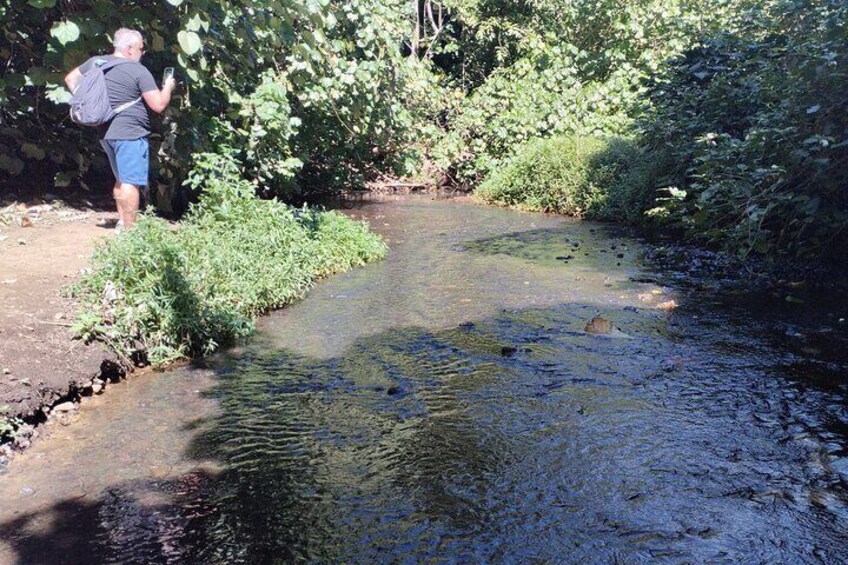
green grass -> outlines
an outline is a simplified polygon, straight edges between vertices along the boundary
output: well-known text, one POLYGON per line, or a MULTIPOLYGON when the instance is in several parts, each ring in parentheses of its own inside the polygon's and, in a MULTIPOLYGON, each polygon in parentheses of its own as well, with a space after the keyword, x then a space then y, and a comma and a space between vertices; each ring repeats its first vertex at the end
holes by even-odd
POLYGON ((176 229, 159 219, 143 214, 133 228, 98 247, 92 259, 91 272, 71 289, 81 304, 75 327, 83 339, 104 341, 126 362, 140 353, 155 367, 177 360, 205 355, 253 331, 253 320, 258 314, 283 306, 303 296, 316 280, 384 257, 388 248, 367 226, 337 213, 293 208, 274 200, 255 199, 250 186, 233 178, 225 169, 219 176, 203 179, 207 186, 203 197, 176 229))
POLYGON ((653 201, 654 167, 642 154, 633 142, 625 139, 569 136, 534 140, 523 146, 507 164, 491 173, 477 189, 475 195, 484 202, 526 210, 559 213, 581 218, 638 222, 644 217, 643 213, 653 201))

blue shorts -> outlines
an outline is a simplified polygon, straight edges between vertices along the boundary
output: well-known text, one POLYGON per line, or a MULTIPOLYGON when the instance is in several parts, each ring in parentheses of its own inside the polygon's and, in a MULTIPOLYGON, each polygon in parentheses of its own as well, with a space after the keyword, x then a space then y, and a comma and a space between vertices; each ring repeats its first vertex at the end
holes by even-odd
POLYGON ((139 187, 148 185, 149 165, 149 145, 147 137, 134 140, 101 140, 101 146, 108 157, 113 174, 118 182, 134 185, 139 187))

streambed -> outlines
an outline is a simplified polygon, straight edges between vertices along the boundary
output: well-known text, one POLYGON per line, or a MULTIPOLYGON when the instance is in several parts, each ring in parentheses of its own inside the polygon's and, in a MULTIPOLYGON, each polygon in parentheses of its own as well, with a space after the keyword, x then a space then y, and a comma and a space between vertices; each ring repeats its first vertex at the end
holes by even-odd
POLYGON ((133 380, 91 403, 74 425, 57 431, 16 460, 0 481, 0 562, 21 563, 524 562, 814 563, 848 562, 846 354, 837 308, 745 300, 642 281, 663 280, 644 259, 645 245, 612 227, 422 197, 373 200, 347 210, 386 237, 392 250, 386 260, 323 282, 303 301, 263 319, 250 342, 195 366, 133 380), (616 331, 599 336, 584 332, 587 321, 599 315, 612 322, 616 331))

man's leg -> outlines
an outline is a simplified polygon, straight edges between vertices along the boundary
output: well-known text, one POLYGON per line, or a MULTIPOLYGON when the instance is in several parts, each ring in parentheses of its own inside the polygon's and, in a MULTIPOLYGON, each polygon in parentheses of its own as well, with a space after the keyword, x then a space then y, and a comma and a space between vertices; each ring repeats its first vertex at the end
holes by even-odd
POLYGON ((135 222, 140 203, 140 187, 148 184, 149 158, 149 146, 146 137, 135 140, 118 140, 111 142, 114 148, 118 182, 115 188, 115 198, 117 205, 120 219, 125 229, 130 228, 135 222))
POLYGON ((125 229, 130 228, 134 223, 136 219, 136 214, 139 208, 139 187, 126 183, 116 184, 115 193, 115 198, 119 214, 119 218, 125 229))
POLYGON ((123 202, 121 188, 121 184, 117 179, 113 187, 113 197, 116 203, 117 210, 118 214, 118 225, 123 226, 123 202))
POLYGON ((101 140, 100 143, 103 150, 107 155, 112 172, 115 178, 115 182, 113 186, 113 197, 116 201, 118 216, 118 226, 123 225, 123 202, 120 177, 115 150, 111 143, 106 140, 101 140))

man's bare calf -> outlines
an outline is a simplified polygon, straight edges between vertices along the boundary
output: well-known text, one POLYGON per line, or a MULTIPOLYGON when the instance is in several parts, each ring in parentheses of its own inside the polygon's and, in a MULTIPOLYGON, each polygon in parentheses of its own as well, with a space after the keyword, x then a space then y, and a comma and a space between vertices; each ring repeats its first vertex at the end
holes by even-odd
POLYGON ((119 221, 125 228, 129 228, 135 223, 136 217, 139 207, 140 198, 139 188, 132 184, 116 182, 113 188, 113 196, 116 202, 119 217, 119 221))

